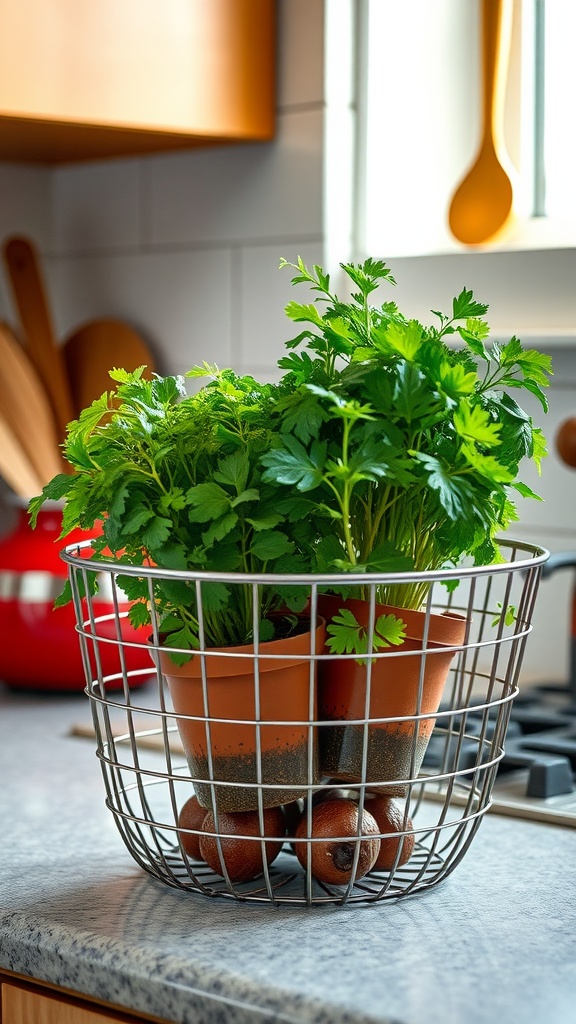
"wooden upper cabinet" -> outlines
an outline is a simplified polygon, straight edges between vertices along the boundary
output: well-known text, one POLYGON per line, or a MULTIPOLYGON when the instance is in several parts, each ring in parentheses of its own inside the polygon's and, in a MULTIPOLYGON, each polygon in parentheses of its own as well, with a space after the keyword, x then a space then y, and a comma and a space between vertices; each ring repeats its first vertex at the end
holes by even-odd
POLYGON ((183 148, 226 142, 271 139, 274 131, 275 85, 275 0, 0 0, 0 159, 51 163, 183 148))

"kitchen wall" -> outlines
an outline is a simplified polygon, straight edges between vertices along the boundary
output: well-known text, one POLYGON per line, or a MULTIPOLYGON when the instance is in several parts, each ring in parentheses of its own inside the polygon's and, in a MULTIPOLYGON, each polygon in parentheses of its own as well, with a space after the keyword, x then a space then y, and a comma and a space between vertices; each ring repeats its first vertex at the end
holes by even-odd
MULTIPOLYGON (((349 258, 346 202, 341 199, 348 172, 342 155, 333 158, 334 117, 341 114, 348 138, 353 117, 343 70, 350 40, 340 36, 341 53, 333 64, 324 62, 324 0, 279 0, 278 132, 274 142, 45 168, 0 163, 0 238, 16 232, 33 236, 41 250, 57 332, 62 339, 80 323, 95 317, 121 317, 140 330, 151 346, 161 372, 180 372, 205 359, 271 380, 285 340, 294 333, 282 310, 292 295, 289 272, 277 270, 281 255, 293 261, 299 253, 308 262, 332 261, 338 244, 342 259, 349 258)), ((576 349, 565 344, 572 323, 576 337, 575 251, 471 255, 390 260, 399 285, 394 297, 410 315, 428 318, 430 308, 448 308, 453 294, 466 285, 491 305, 490 321, 513 334, 524 327, 563 335, 561 346, 554 350, 556 373, 545 430, 552 441, 559 422, 576 412, 576 349)), ((513 532, 553 549, 576 548, 576 474, 563 466, 553 452, 539 482, 527 474, 527 481, 546 498, 544 503, 523 502, 521 523, 513 532)), ((526 678, 563 678, 567 672, 569 607, 573 573, 564 571, 542 585, 535 637, 530 642, 525 670, 526 678)), ((0 277, 0 316, 17 322, 4 280, 0 277)), ((338 8, 328 2, 330 17, 338 8)))

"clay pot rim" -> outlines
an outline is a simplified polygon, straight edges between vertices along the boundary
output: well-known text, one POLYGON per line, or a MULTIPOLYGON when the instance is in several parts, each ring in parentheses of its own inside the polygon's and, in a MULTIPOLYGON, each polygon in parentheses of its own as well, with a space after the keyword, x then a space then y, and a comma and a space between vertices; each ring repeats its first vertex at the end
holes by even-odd
POLYGON ((325 631, 325 620, 318 615, 315 630, 311 630, 311 621, 307 630, 288 637, 281 638, 259 644, 257 656, 255 653, 254 644, 212 648, 192 652, 192 657, 183 665, 176 665, 170 657, 170 648, 153 648, 154 656, 158 657, 161 669, 165 676, 200 678, 201 674, 202 656, 206 657, 206 665, 211 677, 222 677, 246 674, 251 671, 254 661, 254 657, 258 657, 259 673, 278 670, 291 665, 296 665, 321 653, 324 645, 325 631), (312 632, 314 632, 314 653, 311 644, 312 632))
MULTIPOLYGON (((429 612, 428 643, 438 644, 444 646, 460 646, 464 640, 469 620, 461 614, 447 610, 442 612, 429 612)), ((383 605, 376 607, 384 609, 378 614, 394 614, 405 621, 407 628, 407 639, 422 641, 426 620, 428 613, 423 610, 406 609, 383 605)))
MULTIPOLYGON (((466 616, 448 609, 442 612, 427 612, 426 610, 405 608, 376 603, 374 609, 375 617, 392 614, 406 624, 406 639, 422 644, 426 621, 429 617, 429 624, 426 645, 426 649, 438 647, 461 647, 464 641, 469 622, 466 616)), ((348 607, 352 610, 362 607, 368 610, 364 621, 368 622, 369 602, 359 598, 342 599, 335 595, 323 595, 331 601, 341 601, 341 607, 348 607)))

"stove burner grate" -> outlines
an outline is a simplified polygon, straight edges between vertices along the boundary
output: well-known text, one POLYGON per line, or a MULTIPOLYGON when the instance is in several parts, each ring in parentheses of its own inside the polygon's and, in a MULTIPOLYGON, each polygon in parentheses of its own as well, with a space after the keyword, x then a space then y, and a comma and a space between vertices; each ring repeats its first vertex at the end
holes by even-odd
MULTIPOLYGON (((505 752, 499 764, 494 789, 495 810, 550 820, 558 818, 564 823, 576 825, 576 705, 572 704, 570 688, 541 686, 520 693, 513 703, 505 743, 505 752)), ((457 759, 458 768, 464 770, 472 768, 478 759, 478 738, 483 727, 487 742, 491 737, 481 712, 472 710, 467 714, 466 737, 463 741, 455 735, 448 756, 450 760, 457 759)), ((432 736, 423 767, 426 771, 437 768, 441 757, 446 755, 446 739, 441 732, 432 736)))

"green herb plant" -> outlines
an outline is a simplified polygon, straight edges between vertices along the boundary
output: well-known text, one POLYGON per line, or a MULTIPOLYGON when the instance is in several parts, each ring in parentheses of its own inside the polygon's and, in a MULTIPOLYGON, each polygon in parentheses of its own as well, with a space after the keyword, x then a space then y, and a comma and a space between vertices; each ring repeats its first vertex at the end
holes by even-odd
MULTIPOLYGON (((544 391, 552 371, 549 356, 524 348, 515 336, 505 344, 490 340, 485 306, 464 288, 454 300, 450 316, 434 311, 436 322, 430 327, 403 315, 392 301, 374 308, 369 300, 382 283, 395 284, 389 269, 380 261, 341 265, 354 289, 348 302, 331 292, 329 277, 318 265, 309 270, 300 258, 296 264, 280 263, 296 271, 292 284, 308 284, 318 300, 307 305, 293 301, 285 308, 289 319, 307 326, 291 341, 279 365, 286 372, 275 408, 278 429, 273 449, 262 456, 263 480, 311 498, 305 522, 309 535, 299 538, 319 572, 387 572, 436 570, 461 564, 466 556, 476 565, 499 560, 496 536, 518 517, 514 496, 539 497, 517 477, 523 459, 533 460, 538 468, 547 448, 541 431, 512 395, 518 391, 529 392, 548 410, 544 391)), ((333 653, 365 650, 365 632, 344 609, 329 629, 333 653)), ((421 608, 428 591, 426 583, 381 585, 377 592, 378 602, 405 608, 421 608)), ((403 640, 392 615, 376 623, 375 641, 396 644, 403 640)), ((368 597, 368 587, 339 591, 345 596, 368 597)))
MULTIPOLYGON (((515 336, 505 344, 490 340, 485 307, 465 288, 454 300, 451 316, 438 312, 431 327, 403 315, 394 303, 370 304, 382 283, 395 284, 388 268, 379 260, 341 265, 353 288, 346 302, 331 291, 329 275, 298 260, 296 264, 280 263, 297 271, 292 282, 308 284, 317 300, 308 304, 289 302, 287 316, 304 327, 279 361, 280 381, 269 385, 204 363, 188 375, 209 381, 188 396, 183 376, 143 378, 143 368, 131 373, 116 368, 110 374, 115 386, 70 423, 63 451, 73 473, 57 475, 29 505, 33 524, 44 500, 64 500, 63 538, 74 528, 90 529, 102 520, 103 535, 93 543, 93 556, 116 563, 188 571, 262 574, 423 572, 458 565, 466 558, 479 565, 499 560, 496 536, 518 517, 513 496, 538 497, 518 477, 521 462, 532 458, 538 467, 547 449, 541 431, 512 396, 518 390, 530 393, 547 409, 544 391, 552 368, 548 356, 524 348, 515 336)), ((201 584, 204 635, 208 647, 250 644, 257 622, 262 641, 294 628, 308 598, 303 586, 263 584, 256 589, 246 584, 204 580, 201 584)), ((196 583, 180 578, 154 578, 152 598, 148 579, 122 573, 117 580, 131 602, 130 617, 134 626, 149 625, 152 599, 165 645, 188 652, 198 649, 201 635, 196 583)), ((344 605, 329 628, 332 652, 367 654, 367 632, 344 605)), ((427 597, 427 584, 379 585, 377 601, 401 608, 420 608, 427 597)), ((380 614, 375 624, 373 648, 401 644, 406 631, 400 614, 380 614)), ((368 597, 369 586, 336 589, 341 596, 368 597)), ((58 603, 72 597, 68 583, 58 603)), ((86 573, 91 588, 96 586, 97 574, 86 573)))
MULTIPOLYGON (((275 488, 263 482, 259 458, 275 440, 269 425, 276 387, 206 365, 190 372, 190 376, 213 378, 193 396, 187 396, 183 377, 143 379, 143 367, 131 374, 117 368, 109 374, 117 384, 115 391, 103 395, 69 425, 64 451, 74 473, 57 475, 30 504, 32 524, 45 499, 64 499, 62 537, 75 527, 88 529, 101 519, 104 533, 91 545, 94 557, 115 563, 212 572, 277 573, 307 568, 290 537, 290 522, 274 502, 275 488)), ((216 581, 202 583, 202 604, 205 639, 208 646, 241 645, 252 641, 254 630, 253 587, 216 581)), ((195 584, 183 580, 157 578, 154 582, 154 600, 165 645, 190 651, 199 648, 200 634, 195 584)), ((257 598, 260 640, 272 639, 278 627, 278 610, 301 611, 306 599, 301 588, 261 586, 257 598)), ((148 579, 124 574, 117 581, 132 604, 129 615, 134 626, 150 624, 148 579)), ((285 634, 297 623, 295 615, 284 616, 280 627, 285 634)), ((68 582, 57 603, 64 604, 72 598, 68 582)), ((96 588, 96 573, 88 575, 91 588, 96 588)), ((174 661, 185 661, 187 656, 173 654, 174 661)))

